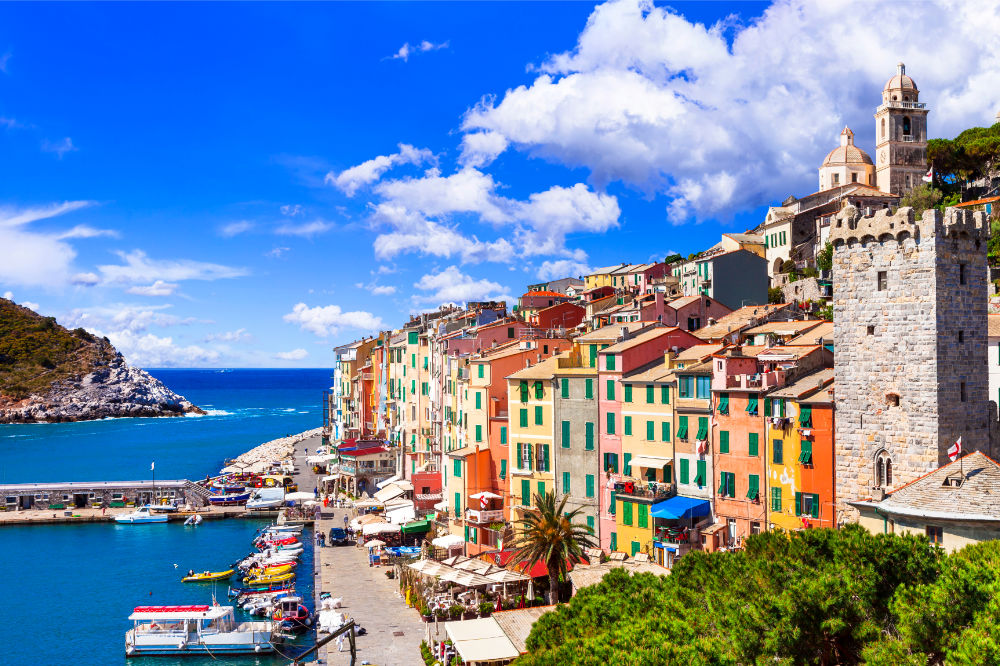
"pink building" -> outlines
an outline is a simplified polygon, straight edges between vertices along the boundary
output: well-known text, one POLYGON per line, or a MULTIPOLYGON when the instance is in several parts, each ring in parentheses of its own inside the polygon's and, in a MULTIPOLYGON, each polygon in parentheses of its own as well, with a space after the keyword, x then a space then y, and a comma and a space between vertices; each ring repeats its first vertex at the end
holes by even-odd
POLYGON ((711 297, 705 296, 692 295, 678 298, 665 304, 662 322, 668 326, 676 326, 688 331, 694 331, 710 324, 710 320, 717 320, 731 313, 731 309, 711 297))

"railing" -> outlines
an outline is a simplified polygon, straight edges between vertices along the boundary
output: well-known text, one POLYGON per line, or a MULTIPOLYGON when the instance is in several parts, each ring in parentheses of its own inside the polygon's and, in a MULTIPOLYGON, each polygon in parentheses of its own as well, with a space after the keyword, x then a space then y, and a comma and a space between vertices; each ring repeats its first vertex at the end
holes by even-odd
POLYGON ((784 372, 773 371, 764 373, 737 375, 727 375, 725 384, 726 388, 761 389, 766 389, 778 387, 784 384, 784 372))
POLYGON ((675 494, 675 490, 672 484, 657 483, 629 482, 615 482, 616 497, 621 497, 625 496, 630 497, 654 500, 666 499, 675 494), (629 483, 632 487, 631 491, 627 490, 629 483))
POLYGON ((908 101, 890 100, 885 102, 884 102, 880 108, 916 109, 922 109, 926 108, 926 103, 914 102, 908 101))
POLYGON ((499 522, 503 521, 503 510, 480 510, 466 509, 466 517, 470 522, 481 523, 479 524, 486 523, 499 522))

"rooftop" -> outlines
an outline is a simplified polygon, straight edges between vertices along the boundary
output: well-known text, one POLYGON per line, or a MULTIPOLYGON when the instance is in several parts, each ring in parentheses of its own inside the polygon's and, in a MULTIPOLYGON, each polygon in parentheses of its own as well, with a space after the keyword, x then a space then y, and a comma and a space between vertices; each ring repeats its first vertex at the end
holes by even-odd
POLYGON ((626 328, 630 333, 653 324, 650 322, 628 322, 608 325, 595 330, 578 337, 576 341, 582 343, 588 343, 611 342, 617 340, 621 335, 621 329, 626 328))
MULTIPOLYGON (((834 331, 833 322, 824 322, 814 328, 810 329, 791 339, 786 343, 789 345, 813 345, 822 344, 824 340, 832 340, 834 331)), ((1000 327, 1000 321, 998 321, 998 327, 1000 327)))
POLYGON ((651 573, 655 575, 670 575, 670 570, 649 562, 637 562, 633 560, 625 561, 611 561, 593 564, 589 566, 577 566, 569 575, 573 588, 577 590, 594 585, 600 582, 606 574, 615 569, 620 568, 632 574, 643 573, 651 573))
POLYGON ((558 356, 551 356, 543 360, 530 366, 517 371, 508 376, 507 379, 514 380, 551 379, 558 370, 558 356))
POLYGON ((710 344, 698 344, 681 351, 674 357, 674 360, 684 361, 691 360, 701 360, 718 352, 724 348, 724 345, 720 343, 714 343, 710 344))
POLYGON ((542 615, 555 609, 555 606, 542 606, 530 608, 504 611, 494 613, 491 617, 495 620, 509 640, 520 653, 526 653, 526 640, 531 631, 533 625, 542 615))
POLYGON ((703 339, 714 339, 723 337, 732 332, 740 330, 748 326, 754 325, 761 319, 771 315, 775 312, 789 307, 788 303, 782 304, 773 304, 745 306, 718 319, 716 323, 702 328, 694 332, 694 335, 703 339))
POLYGON ((796 399, 809 396, 818 390, 831 385, 834 379, 834 372, 833 368, 824 368, 804 376, 793 383, 783 387, 768 395, 772 397, 779 397, 796 399))
POLYGON ((827 322, 823 320, 809 320, 801 321, 769 322, 744 331, 744 335, 749 335, 772 334, 781 336, 794 335, 798 336, 819 326, 827 322))
POLYGON ((619 353, 628 350, 665 335, 681 330, 677 327, 665 327, 659 326, 643 332, 608 347, 600 351, 600 353, 619 353))

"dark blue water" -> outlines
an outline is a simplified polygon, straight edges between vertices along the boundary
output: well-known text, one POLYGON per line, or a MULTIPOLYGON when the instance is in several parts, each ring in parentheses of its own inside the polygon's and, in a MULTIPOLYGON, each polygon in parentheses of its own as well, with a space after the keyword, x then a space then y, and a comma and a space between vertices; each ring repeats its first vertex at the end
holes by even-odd
MULTIPOLYGON (((184 584, 179 581, 186 570, 221 570, 251 551, 250 540, 262 522, 234 519, 205 521, 195 528, 175 524, 143 525, 89 524, 0 528, 0 541, 8 571, 4 596, 21 609, 30 608, 32 629, 5 643, 0 659, 3 665, 61 664, 96 665, 124 663, 124 634, 131 624, 126 619, 136 605, 211 603, 213 584, 184 584)), ((156 460, 156 478, 199 478, 217 471, 223 461, 267 440, 321 426, 321 391, 330 385, 330 370, 153 370, 154 376, 211 413, 202 417, 108 420, 89 423, 0 426, 0 467, 7 482, 148 478, 150 460, 156 460)), ((126 660, 133 666, 268 664, 288 663, 277 657, 231 657, 219 660, 208 658, 147 658, 126 660)), ((307 546, 296 588, 312 609, 312 548, 307 546)), ((218 601, 225 604, 226 586, 217 584, 218 601)))

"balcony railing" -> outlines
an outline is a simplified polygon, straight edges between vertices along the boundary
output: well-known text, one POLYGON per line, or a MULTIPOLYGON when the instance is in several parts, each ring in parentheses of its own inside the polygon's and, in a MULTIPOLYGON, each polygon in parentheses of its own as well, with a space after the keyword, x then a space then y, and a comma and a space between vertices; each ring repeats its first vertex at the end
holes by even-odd
POLYGON ((673 485, 664 483, 634 481, 615 482, 616 497, 629 497, 645 499, 655 501, 669 498, 675 494, 675 489, 673 485))
POLYGON ((481 524, 485 524, 503 521, 503 510, 480 510, 466 509, 466 518, 471 522, 481 524))
POLYGON ((891 100, 884 102, 880 108, 914 109, 922 109, 926 108, 926 103, 895 100, 891 100))
POLYGON ((772 371, 765 373, 748 374, 740 375, 726 375, 725 389, 765 390, 778 387, 784 385, 784 372, 778 371, 772 371))

